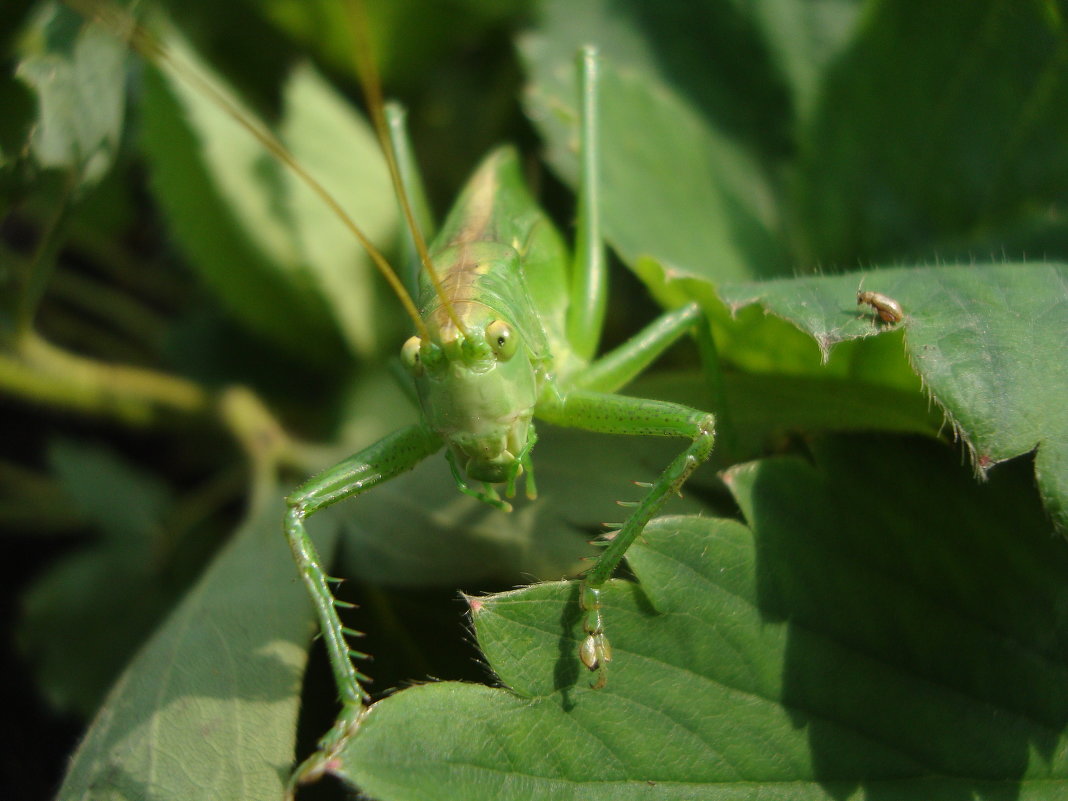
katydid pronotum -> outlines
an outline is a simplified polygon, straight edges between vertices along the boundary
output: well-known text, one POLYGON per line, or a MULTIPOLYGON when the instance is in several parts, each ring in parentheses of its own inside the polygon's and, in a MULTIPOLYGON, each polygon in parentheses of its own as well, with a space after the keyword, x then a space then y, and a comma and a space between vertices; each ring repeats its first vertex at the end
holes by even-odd
MULTIPOLYGON (((599 220, 598 175, 597 55, 591 47, 580 52, 580 181, 576 255, 570 260, 559 235, 523 186, 515 151, 502 147, 482 161, 429 248, 414 221, 385 118, 360 12, 351 14, 368 101, 422 267, 415 299, 350 219, 344 221, 370 253, 412 319, 416 333, 401 348, 401 359, 414 381, 422 414, 419 422, 395 432, 306 482, 288 497, 284 529, 302 578, 314 603, 343 709, 319 749, 294 775, 294 782, 317 775, 361 722, 367 696, 355 666, 328 577, 305 528, 305 519, 327 506, 361 494, 406 471, 443 448, 460 490, 502 510, 511 508, 498 489, 511 498, 521 478, 529 498, 536 494, 532 458, 536 437, 533 420, 602 433, 680 437, 689 443, 651 484, 582 579, 580 594, 584 634, 577 657, 594 674, 593 687, 603 687, 612 655, 601 607, 602 589, 645 526, 713 450, 713 415, 679 404, 615 394, 678 339, 703 323, 696 304, 666 313, 618 348, 596 359, 606 302, 606 266, 599 220)), ((242 121, 269 151, 295 172, 340 216, 345 214, 272 135, 242 121)), ((160 62, 167 57, 147 34, 134 27, 134 45, 160 62)))

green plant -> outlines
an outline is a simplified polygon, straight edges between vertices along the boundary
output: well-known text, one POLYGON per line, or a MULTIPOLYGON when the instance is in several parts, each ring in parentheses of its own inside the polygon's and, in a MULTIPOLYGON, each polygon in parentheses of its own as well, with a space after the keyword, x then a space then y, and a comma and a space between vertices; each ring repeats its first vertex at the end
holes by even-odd
MULTIPOLYGON (((464 46, 482 29, 500 44, 517 32, 529 114, 555 172, 574 182, 572 55, 592 37, 604 54, 604 229, 617 254, 665 306, 697 299, 710 317, 725 378, 718 409, 688 353, 633 391, 713 407, 720 422, 718 448, 671 516, 655 522, 627 559, 634 579, 613 581, 607 599, 616 658, 608 687, 590 691, 573 657, 582 633, 570 582, 468 598, 479 646, 500 687, 444 682, 403 690, 381 702, 333 769, 374 798, 693 797, 1054 798, 1065 792, 1068 637, 1064 527, 1068 489, 1067 246, 1061 208, 1068 173, 1065 35, 1056 7, 998 2, 913 7, 902 2, 644 4, 552 1, 531 6, 529 21, 488 19, 474 2, 447 27, 464 46), (859 285, 899 302, 903 320, 883 322, 855 301, 859 285)), ((222 157, 203 159, 183 115, 214 125, 193 94, 149 76, 139 138, 155 190, 189 266, 143 269, 181 289, 165 324, 170 345, 118 359, 105 338, 65 337, 97 361, 141 362, 158 389, 121 372, 77 394, 83 363, 49 348, 64 332, 46 327, 69 276, 62 257, 40 308, 9 251, 3 388, 8 396, 119 423, 97 434, 149 425, 149 457, 131 458, 125 434, 103 447, 53 443, 50 476, 23 476, 7 494, 55 528, 57 486, 104 535, 54 567, 30 594, 23 638, 41 663, 43 685, 53 698, 91 711, 117 667, 111 659, 151 632, 101 705, 60 797, 279 797, 292 760, 301 677, 313 626, 278 525, 286 483, 393 428, 404 413, 380 362, 403 338, 374 288, 346 294, 315 273, 331 232, 270 164, 209 127, 222 157), (217 553, 211 547, 233 516, 225 501, 247 497, 245 520, 217 553), (298 442, 299 435, 338 443, 327 454, 298 442), (70 670, 72 642, 85 669, 70 670), (239 452, 253 468, 235 473, 239 452)), ((384 625, 434 585, 470 592, 569 573, 630 480, 646 480, 665 461, 660 451, 565 436, 539 443, 539 502, 506 517, 457 496, 445 465, 432 463, 322 522, 315 534, 340 575, 361 586, 353 626, 370 628, 371 674, 392 684, 463 672, 432 656, 461 639, 384 625), (605 454, 599 471, 581 468, 593 448, 605 454), (397 664, 412 651, 431 665, 397 664)), ((281 126, 304 161, 346 151, 317 133, 350 124, 318 79, 301 69, 290 82, 281 126)), ((103 210, 130 207, 123 181, 109 178, 71 213, 35 213, 32 193, 18 213, 66 233, 67 252, 116 253, 99 244, 103 210)), ((422 149, 440 207, 488 142, 457 157, 422 149)), ((281 44, 316 21, 299 4, 276 3, 254 29, 281 44)), ((495 114, 436 89, 428 103, 472 139, 495 114)), ((401 47, 420 26, 402 7, 384 42, 387 87, 407 85, 401 47)), ((438 621, 461 611, 439 595, 413 616, 438 621)), ((614 302, 625 329, 645 322, 639 299, 614 302)), ((337 26, 325 25, 322 58, 341 71, 337 26)), ((65 176, 32 192, 84 192, 65 176)), ((43 235, 37 264, 48 264, 59 240, 43 235)), ((100 307, 118 316, 127 286, 100 307)), ((21 161, 11 159, 4 174, 17 189, 21 161)), ((390 193, 382 188, 383 231, 388 238, 390 193)), ((415 97, 415 121, 435 118, 415 97)), ((88 292, 66 289, 93 309, 88 292)))

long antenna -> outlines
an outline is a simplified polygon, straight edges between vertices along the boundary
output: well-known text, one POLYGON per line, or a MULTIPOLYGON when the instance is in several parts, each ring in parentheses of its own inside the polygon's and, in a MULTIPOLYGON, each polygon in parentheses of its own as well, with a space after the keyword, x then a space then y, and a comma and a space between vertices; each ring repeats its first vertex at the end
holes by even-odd
POLYGON ((467 337, 468 333, 444 291, 438 272, 433 265, 425 239, 415 219, 408 194, 403 184, 383 111, 384 103, 380 76, 374 56, 367 18, 367 12, 363 0, 349 0, 345 4, 350 30, 354 45, 354 60, 358 76, 373 123, 389 168, 391 178, 423 267, 449 318, 463 337, 467 337))
MULTIPOLYGON (((197 90, 203 92, 236 122, 257 140, 266 150, 277 158, 314 192, 327 207, 331 209, 356 238, 389 284, 414 322, 418 335, 425 340, 429 340, 429 332, 412 298, 388 261, 338 202, 296 159, 274 134, 249 119, 219 88, 189 65, 180 63, 163 43, 124 11, 106 2, 94 3, 87 0, 64 0, 71 7, 88 20, 99 19, 116 35, 124 30, 131 46, 152 63, 168 68, 197 90)), ((391 163, 391 174, 395 173, 395 165, 391 163)))

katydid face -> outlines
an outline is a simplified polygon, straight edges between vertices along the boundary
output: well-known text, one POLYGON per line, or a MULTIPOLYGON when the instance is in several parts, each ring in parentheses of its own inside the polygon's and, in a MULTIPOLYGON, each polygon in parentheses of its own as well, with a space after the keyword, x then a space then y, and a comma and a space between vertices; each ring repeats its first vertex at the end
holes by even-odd
POLYGON ((535 372, 517 331, 491 309, 481 303, 465 302, 457 305, 467 333, 466 338, 448 321, 430 332, 440 340, 424 344, 414 337, 407 342, 401 356, 414 376, 425 420, 441 436, 468 477, 473 480, 494 483, 505 482, 516 475, 519 458, 527 448, 537 391, 535 372))

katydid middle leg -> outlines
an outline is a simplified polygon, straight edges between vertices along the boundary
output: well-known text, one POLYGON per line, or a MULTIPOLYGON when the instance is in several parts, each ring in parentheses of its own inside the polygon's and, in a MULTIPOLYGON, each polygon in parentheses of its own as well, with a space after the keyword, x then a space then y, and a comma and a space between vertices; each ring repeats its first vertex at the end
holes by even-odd
POLYGON ((623 385, 700 320, 700 312, 696 304, 665 314, 629 341, 573 377, 571 390, 549 383, 538 405, 537 416, 554 424, 603 433, 683 437, 690 439, 690 444, 671 462, 637 505, 583 579, 580 595, 584 616, 584 639, 580 649, 580 660, 591 670, 597 671, 594 688, 604 687, 607 677, 607 662, 611 660, 611 648, 604 630, 600 599, 601 590, 621 561, 630 546, 671 495, 678 493, 690 474, 710 456, 714 442, 714 418, 712 414, 676 403, 609 394, 623 385))
POLYGON ((671 436, 690 438, 690 444, 671 462, 637 505, 583 579, 580 595, 584 616, 585 637, 580 649, 580 657, 586 667, 599 673, 593 687, 602 687, 607 679, 606 663, 611 660, 611 651, 601 612, 600 596, 602 588, 611 576, 629 548, 671 495, 678 493, 690 474, 710 456, 714 442, 714 418, 712 414, 674 403, 576 389, 539 407, 538 416, 556 424, 602 433, 671 436))
MULTIPOLYGON (((714 442, 714 415, 678 404, 610 394, 630 381, 687 331, 703 323, 699 306, 693 304, 664 314, 629 341, 568 378, 566 388, 549 381, 539 399, 536 416, 556 424, 604 433, 635 434, 684 437, 691 442, 667 467, 636 507, 583 579, 580 593, 586 635, 580 648, 581 661, 598 674, 593 686, 602 687, 607 680, 606 665, 612 656, 601 613, 600 592, 633 542, 670 496, 678 492, 691 473, 710 456, 714 442)), ((579 55, 580 109, 580 181, 575 255, 567 321, 567 336, 573 351, 587 362, 597 349, 606 303, 606 267, 600 222, 599 117, 597 100, 598 68, 596 52, 587 46, 579 55)))

